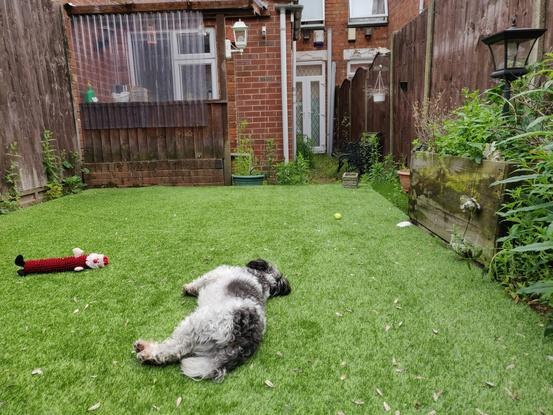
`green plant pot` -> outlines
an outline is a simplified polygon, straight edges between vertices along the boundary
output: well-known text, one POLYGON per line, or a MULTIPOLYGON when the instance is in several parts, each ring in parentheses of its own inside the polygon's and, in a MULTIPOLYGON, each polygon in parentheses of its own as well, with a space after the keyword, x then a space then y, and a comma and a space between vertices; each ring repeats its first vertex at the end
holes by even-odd
POLYGON ((244 176, 236 175, 232 175, 232 179, 233 185, 238 186, 255 186, 262 185, 265 177, 263 174, 259 174, 261 175, 252 175, 244 176))

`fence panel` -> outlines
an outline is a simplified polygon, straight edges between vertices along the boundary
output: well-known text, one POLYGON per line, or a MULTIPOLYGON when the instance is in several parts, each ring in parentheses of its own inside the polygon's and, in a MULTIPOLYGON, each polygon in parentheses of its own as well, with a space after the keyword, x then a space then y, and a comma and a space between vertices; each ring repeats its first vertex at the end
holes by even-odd
POLYGON ((70 153, 78 150, 77 136, 74 120, 68 69, 64 47, 64 35, 59 4, 55 4, 49 0, 28 0, 26 1, 8 1, 0 2, 0 29, 3 39, 3 46, 0 50, 0 106, 0 171, 2 178, 9 163, 5 150, 12 142, 17 142, 19 155, 20 189, 23 196, 30 195, 30 200, 23 198, 23 203, 38 197, 36 193, 47 185, 42 164, 41 135, 45 129, 51 130, 58 150, 70 153))

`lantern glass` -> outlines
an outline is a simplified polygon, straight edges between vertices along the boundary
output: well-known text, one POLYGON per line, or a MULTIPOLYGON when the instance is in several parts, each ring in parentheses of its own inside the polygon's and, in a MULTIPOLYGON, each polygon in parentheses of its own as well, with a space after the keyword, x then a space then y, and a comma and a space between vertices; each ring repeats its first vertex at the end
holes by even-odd
POLYGON ((236 48, 242 50, 246 48, 247 44, 247 27, 243 21, 239 20, 234 24, 232 28, 233 28, 235 43, 236 48))
POLYGON ((536 39, 523 39, 521 40, 513 40, 507 41, 507 61, 508 67, 513 68, 517 68, 526 67, 530 53, 533 45, 536 39))

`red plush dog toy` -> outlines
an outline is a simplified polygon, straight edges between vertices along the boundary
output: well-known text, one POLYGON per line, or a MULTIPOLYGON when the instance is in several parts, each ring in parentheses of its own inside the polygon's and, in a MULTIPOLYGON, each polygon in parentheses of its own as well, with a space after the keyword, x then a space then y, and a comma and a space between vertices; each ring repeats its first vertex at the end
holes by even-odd
POLYGON ((109 264, 109 260, 106 255, 94 253, 86 254, 79 248, 73 248, 73 256, 60 258, 37 259, 25 260, 22 255, 18 255, 15 260, 15 264, 23 268, 17 271, 20 276, 24 276, 28 274, 37 273, 48 273, 70 271, 81 271, 84 269, 91 269, 102 268, 109 264))

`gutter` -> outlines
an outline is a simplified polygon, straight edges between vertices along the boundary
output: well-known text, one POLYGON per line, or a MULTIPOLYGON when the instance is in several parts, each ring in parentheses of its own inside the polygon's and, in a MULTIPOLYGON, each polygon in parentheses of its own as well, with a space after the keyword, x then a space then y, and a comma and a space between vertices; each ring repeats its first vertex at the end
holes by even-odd
POLYGON ((287 88, 288 84, 287 63, 286 19, 286 12, 289 11, 294 13, 294 40, 296 37, 296 30, 299 34, 299 30, 301 27, 301 12, 304 6, 296 4, 298 0, 294 0, 294 3, 284 4, 275 4, 275 8, 280 14, 280 46, 281 68, 281 100, 283 143, 283 151, 284 161, 287 165, 289 161, 289 137, 288 102, 288 93, 287 88))

